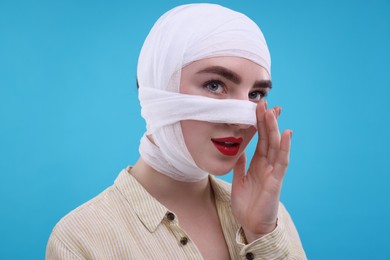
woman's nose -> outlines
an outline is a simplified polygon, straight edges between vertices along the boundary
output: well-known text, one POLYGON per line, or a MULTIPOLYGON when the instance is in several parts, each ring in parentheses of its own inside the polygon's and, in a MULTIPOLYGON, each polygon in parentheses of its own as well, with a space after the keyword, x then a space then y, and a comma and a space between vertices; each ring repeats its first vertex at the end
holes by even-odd
POLYGON ((234 99, 248 101, 250 100, 248 96, 248 93, 244 91, 237 93, 235 93, 234 97, 231 97, 234 99))

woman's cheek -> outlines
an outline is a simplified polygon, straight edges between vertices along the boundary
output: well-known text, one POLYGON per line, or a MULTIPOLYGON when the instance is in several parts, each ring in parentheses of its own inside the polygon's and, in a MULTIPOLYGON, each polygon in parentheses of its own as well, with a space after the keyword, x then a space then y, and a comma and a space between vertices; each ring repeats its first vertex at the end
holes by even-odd
POLYGON ((247 129, 248 133, 247 134, 247 142, 245 143, 245 147, 243 148, 247 148, 246 147, 252 139, 253 138, 257 131, 255 127, 249 127, 251 128, 247 129))

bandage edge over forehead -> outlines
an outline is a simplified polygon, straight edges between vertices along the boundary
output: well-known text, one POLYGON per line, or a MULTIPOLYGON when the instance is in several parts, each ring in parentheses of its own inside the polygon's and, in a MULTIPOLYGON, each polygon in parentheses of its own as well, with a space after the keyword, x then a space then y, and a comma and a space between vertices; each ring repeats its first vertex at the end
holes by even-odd
POLYGON ((170 91, 179 92, 180 74, 180 70, 185 66, 197 60, 208 58, 226 56, 232 56, 245 58, 254 62, 263 67, 271 78, 271 60, 266 41, 259 27, 250 18, 243 14, 215 4, 189 4, 176 7, 168 11, 158 19, 148 35, 141 50, 138 62, 137 73, 137 78, 141 87, 153 87, 170 91), (215 24, 213 28, 208 28, 208 22, 211 18, 213 20, 212 24, 215 24), (195 23, 195 27, 201 20, 204 23, 194 28, 189 25, 195 23))

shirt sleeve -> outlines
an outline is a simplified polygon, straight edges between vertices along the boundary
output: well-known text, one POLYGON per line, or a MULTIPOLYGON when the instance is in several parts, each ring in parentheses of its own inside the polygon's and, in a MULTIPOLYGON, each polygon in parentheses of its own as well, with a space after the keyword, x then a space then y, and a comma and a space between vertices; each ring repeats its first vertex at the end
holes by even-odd
POLYGON ((307 259, 306 255, 302 246, 298 233, 292 220, 289 214, 283 205, 280 202, 279 208, 277 226, 274 231, 256 240, 249 244, 248 245, 242 227, 237 232, 236 237, 236 241, 240 249, 240 253, 241 259, 287 259, 296 260, 307 259))
POLYGON ((46 248, 46 260, 66 260, 64 259, 71 260, 78 260, 85 259, 79 256, 78 256, 67 247, 64 242, 59 239, 58 238, 53 232, 50 237, 46 248))

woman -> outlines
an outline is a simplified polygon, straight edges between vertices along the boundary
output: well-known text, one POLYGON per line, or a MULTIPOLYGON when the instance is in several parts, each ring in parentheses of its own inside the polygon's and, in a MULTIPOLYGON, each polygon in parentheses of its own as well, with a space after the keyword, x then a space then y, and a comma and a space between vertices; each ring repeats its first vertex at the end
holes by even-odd
POLYGON ((139 97, 142 108, 142 114, 147 123, 147 131, 141 140, 140 149, 140 158, 136 164, 123 170, 113 185, 95 198, 70 213, 57 224, 52 233, 47 246, 47 259, 264 259, 306 259, 297 231, 289 215, 279 200, 281 187, 288 163, 292 131, 287 129, 280 135, 277 122, 281 109, 277 107, 268 110, 264 97, 271 87, 270 57, 264 37, 256 24, 243 14, 212 4, 193 4, 176 7, 164 14, 152 28, 141 50, 138 65, 139 97), (259 136, 257 147, 247 172, 245 148, 257 131, 259 136), (214 177, 228 173, 233 168, 234 174, 232 186, 214 177))

